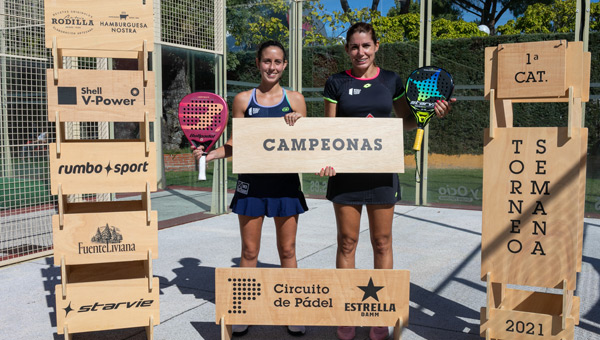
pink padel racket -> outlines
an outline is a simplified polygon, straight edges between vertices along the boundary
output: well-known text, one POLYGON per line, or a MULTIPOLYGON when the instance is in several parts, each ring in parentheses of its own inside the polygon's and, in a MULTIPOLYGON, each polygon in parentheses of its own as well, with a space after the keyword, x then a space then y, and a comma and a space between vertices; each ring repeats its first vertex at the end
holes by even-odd
POLYGON ((223 98, 213 93, 205 92, 195 92, 185 96, 179 103, 178 116, 181 127, 190 144, 196 147, 204 146, 204 152, 202 156, 199 160, 199 173, 198 180, 206 180, 206 156, 224 131, 227 125, 228 115, 227 105, 223 98))

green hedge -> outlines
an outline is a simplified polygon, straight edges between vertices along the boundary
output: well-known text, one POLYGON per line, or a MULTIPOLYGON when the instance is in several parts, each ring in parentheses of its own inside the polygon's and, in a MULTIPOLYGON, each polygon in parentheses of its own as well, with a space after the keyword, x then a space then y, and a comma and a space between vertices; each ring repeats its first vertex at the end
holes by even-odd
MULTIPOLYGON (((506 43, 557 40, 574 41, 574 34, 545 34, 481 37, 466 39, 437 40, 432 43, 432 64, 447 69, 453 76, 456 85, 484 85, 484 48, 506 43)), ((444 119, 433 119, 430 124, 430 152, 450 155, 457 154, 481 154, 483 150, 483 129, 489 125, 489 102, 482 100, 459 100, 453 107, 451 115, 444 119)), ((330 47, 303 47, 303 88, 322 88, 328 76, 351 67, 343 46, 330 47)), ((514 116, 514 126, 567 126, 567 103, 547 103, 533 104, 513 104, 514 116)), ((405 77, 418 66, 419 49, 417 43, 399 43, 395 44, 382 44, 377 55, 377 63, 380 67, 394 71, 405 77)), ((228 71, 228 80, 234 80, 258 83, 260 79, 254 63, 255 52, 239 52, 234 55, 240 61, 236 68, 228 71)), ((586 104, 585 123, 589 130, 589 146, 594 146, 600 139, 600 113, 598 101, 591 101, 586 104)), ((592 55, 592 66, 591 83, 599 82, 600 33, 589 33, 589 48, 592 55)), ((304 91, 309 116, 323 116, 323 103, 320 92, 304 91), (316 102, 309 99, 316 98, 316 102)), ((453 94, 459 98, 469 96, 483 98, 483 90, 459 90, 453 94)), ((415 132, 407 132, 405 136, 405 149, 410 153, 415 132)), ((230 87, 230 91, 238 91, 244 88, 230 87)), ((287 73, 281 83, 288 84, 287 73)), ((592 88, 591 94, 597 94, 597 90, 592 88)))

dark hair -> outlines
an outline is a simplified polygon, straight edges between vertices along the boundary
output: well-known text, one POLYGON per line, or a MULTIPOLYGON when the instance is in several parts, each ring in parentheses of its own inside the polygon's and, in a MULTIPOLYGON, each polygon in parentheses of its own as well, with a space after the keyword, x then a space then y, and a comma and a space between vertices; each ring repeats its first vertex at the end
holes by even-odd
POLYGON ((346 46, 348 46, 348 42, 353 34, 358 33, 365 33, 370 34, 372 39, 374 43, 377 43, 377 36, 375 31, 371 24, 370 24, 363 22, 359 22, 352 25, 347 32, 346 39, 346 46))
POLYGON ((284 57, 284 61, 287 61, 287 55, 285 49, 281 43, 277 41, 273 40, 270 40, 263 42, 259 47, 257 51, 257 59, 260 61, 262 57, 262 51, 268 47, 273 46, 280 48, 283 52, 284 57))

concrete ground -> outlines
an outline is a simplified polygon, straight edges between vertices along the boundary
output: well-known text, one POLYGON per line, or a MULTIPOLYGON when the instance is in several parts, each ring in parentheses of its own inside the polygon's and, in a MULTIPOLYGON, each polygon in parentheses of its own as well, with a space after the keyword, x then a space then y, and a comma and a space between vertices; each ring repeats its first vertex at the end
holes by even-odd
MULTIPOLYGON (((393 236, 394 254, 394 268, 411 270, 409 327, 403 332, 402 339, 479 339, 479 310, 485 303, 485 284, 480 279, 481 211, 397 205, 395 209, 393 236)), ((154 261, 154 275, 160 280, 160 325, 154 327, 155 339, 220 339, 220 326, 215 324, 214 272, 216 267, 238 266, 240 254, 240 242, 237 215, 231 214, 210 217, 205 212, 210 204, 210 193, 173 190, 153 194, 151 206, 163 216, 160 220, 185 221, 185 215, 194 212, 203 214, 204 219, 159 230, 159 258, 154 261)), ((63 339, 56 331, 55 285, 60 284, 60 268, 53 265, 53 257, 46 257, 0 268, 0 286, 2 290, 0 301, 0 339, 63 339)), ((307 268, 335 268, 336 239, 335 220, 331 203, 321 199, 308 199, 309 211, 300 217, 297 244, 298 267, 307 268)), ((600 339, 600 219, 586 219, 582 271, 578 276, 576 295, 581 298, 581 320, 575 331, 575 340, 600 339)), ((278 266, 279 261, 275 244, 273 219, 267 219, 263 228, 262 245, 258 265, 268 267, 278 266)), ((73 339, 146 339, 144 328, 127 329, 74 334, 73 339)), ((366 214, 362 215, 360 242, 357 253, 357 268, 372 269, 373 261, 366 214)), ((291 339, 283 326, 252 326, 244 339, 291 339)), ((309 327, 304 339, 335 339, 335 327, 309 327)), ((356 340, 368 339, 368 328, 359 328, 356 340)))

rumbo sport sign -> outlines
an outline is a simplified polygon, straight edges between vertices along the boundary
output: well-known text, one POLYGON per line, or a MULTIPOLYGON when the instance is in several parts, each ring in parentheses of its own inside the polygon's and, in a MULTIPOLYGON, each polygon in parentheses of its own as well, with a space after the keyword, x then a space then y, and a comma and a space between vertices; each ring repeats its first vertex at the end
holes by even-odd
POLYGON ((233 122, 233 173, 294 173, 301 172, 314 173, 326 166, 331 166, 339 173, 404 172, 403 147, 403 130, 402 119, 382 118, 367 119, 363 118, 301 118, 292 126, 288 126, 282 118, 267 118, 239 119, 235 118, 233 122))

